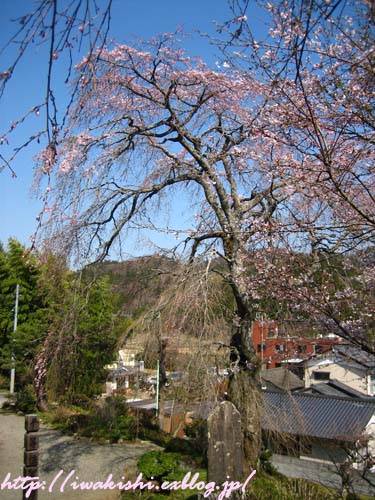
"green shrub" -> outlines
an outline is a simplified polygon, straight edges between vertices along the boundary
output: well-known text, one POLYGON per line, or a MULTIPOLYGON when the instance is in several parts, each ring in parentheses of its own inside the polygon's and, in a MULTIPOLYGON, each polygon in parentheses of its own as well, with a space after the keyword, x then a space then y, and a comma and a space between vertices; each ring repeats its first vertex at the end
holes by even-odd
POLYGON ((17 392, 15 402, 15 408, 20 411, 26 414, 29 413, 33 413, 37 410, 36 403, 36 399, 33 387, 34 386, 28 385, 24 387, 24 388, 17 392))
POLYGON ((207 465, 208 436, 207 421, 203 419, 196 419, 190 424, 186 426, 185 431, 186 436, 190 439, 193 449, 197 455, 201 456, 204 460, 204 464, 207 465))
POLYGON ((85 409, 89 409, 92 404, 92 399, 83 394, 74 394, 71 399, 71 404, 78 407, 85 409))
POLYGON ((290 479, 280 475, 274 476, 270 476, 260 473, 256 477, 250 484, 247 495, 248 500, 322 500, 333 500, 337 497, 334 492, 318 484, 301 479, 290 479))
POLYGON ((154 424, 144 423, 143 424, 141 420, 138 427, 138 438, 145 440, 151 441, 156 444, 162 447, 166 448, 171 439, 170 435, 161 430, 158 425, 154 424))
POLYGON ((125 401, 117 397, 115 398, 108 398, 101 401, 89 402, 85 401, 84 406, 89 409, 83 409, 79 407, 69 407, 59 406, 50 417, 50 421, 64 432, 78 434, 84 437, 91 437, 101 440, 109 440, 116 443, 119 439, 130 440, 135 439, 137 426, 135 417, 129 414, 125 401))
POLYGON ((181 480, 187 472, 180 466, 181 458, 180 454, 154 450, 143 455, 142 455, 138 461, 138 470, 142 473, 145 478, 150 479, 152 478, 160 484, 165 480, 181 480))
POLYGON ((198 448, 193 440, 177 438, 171 438, 166 445, 164 449, 168 452, 178 453, 184 456, 184 462, 189 465, 194 467, 203 468, 207 468, 207 453, 202 454, 202 453, 198 448))
POLYGON ((167 443, 165 448, 167 452, 178 453, 185 455, 191 455, 191 456, 195 455, 196 451, 192 442, 192 441, 186 439, 176 438, 178 437, 174 438, 171 438, 167 443))
POLYGON ((260 454, 258 459, 259 461, 259 465, 261 470, 268 474, 273 475, 278 475, 277 469, 273 466, 271 462, 272 452, 269 450, 263 450, 260 454))

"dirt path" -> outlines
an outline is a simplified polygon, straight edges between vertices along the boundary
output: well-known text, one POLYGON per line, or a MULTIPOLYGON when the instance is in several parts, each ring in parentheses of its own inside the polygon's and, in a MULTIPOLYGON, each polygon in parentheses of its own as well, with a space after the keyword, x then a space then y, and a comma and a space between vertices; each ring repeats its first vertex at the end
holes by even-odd
MULTIPOLYGON (((40 432, 40 459, 39 476, 41 480, 46 481, 46 490, 39 489, 39 500, 113 500, 119 497, 118 490, 106 491, 101 490, 93 491, 73 490, 70 485, 74 481, 96 482, 100 481, 105 482, 111 473, 115 482, 126 480, 130 477, 134 477, 138 457, 148 451, 157 447, 149 443, 98 445, 85 440, 78 440, 65 436, 54 430, 42 428, 40 432), (72 470, 74 471, 64 488, 63 493, 59 491, 62 484, 72 470), (61 470, 62 470, 50 492, 47 491, 51 483, 61 470)), ((22 475, 24 426, 24 417, 11 414, 0 413, 0 488, 9 472, 11 481, 22 475)), ((23 492, 3 488, 0 492, 0 498, 4 500, 21 500, 23 492)))

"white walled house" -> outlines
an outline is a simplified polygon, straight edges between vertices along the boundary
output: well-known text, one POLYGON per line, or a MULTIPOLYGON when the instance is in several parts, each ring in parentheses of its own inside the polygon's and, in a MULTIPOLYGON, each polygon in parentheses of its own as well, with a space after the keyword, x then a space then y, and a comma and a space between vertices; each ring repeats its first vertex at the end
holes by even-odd
POLYGON ((118 361, 105 366, 109 373, 107 378, 106 387, 106 394, 109 395, 120 389, 129 389, 131 379, 135 377, 142 376, 144 372, 144 361, 137 361, 134 351, 126 349, 122 349, 118 351, 118 361))
POLYGON ((304 369, 305 387, 308 388, 315 384, 327 382, 330 380, 337 380, 366 396, 375 396, 375 356, 360 349, 349 345, 336 345, 329 351, 323 354, 311 358, 304 363, 304 369))

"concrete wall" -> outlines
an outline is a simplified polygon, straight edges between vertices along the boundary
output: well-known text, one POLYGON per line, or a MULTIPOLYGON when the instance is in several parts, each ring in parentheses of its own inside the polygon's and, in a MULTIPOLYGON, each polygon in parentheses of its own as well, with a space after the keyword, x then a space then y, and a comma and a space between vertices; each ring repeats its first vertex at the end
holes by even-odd
MULTIPOLYGON (((306 459, 312 459, 325 461, 329 462, 340 463, 344 462, 347 458, 347 454, 344 449, 340 448, 337 446, 330 446, 328 443, 327 446, 322 446, 317 442, 312 441, 311 446, 311 453, 307 456, 300 457, 306 459)), ((301 455, 306 455, 302 451, 301 455)))
MULTIPOLYGON (((324 462, 319 462, 306 459, 274 454, 271 459, 272 463, 280 473, 288 477, 305 479, 311 481, 317 482, 330 488, 340 489, 341 485, 341 479, 336 470, 335 465, 324 462)), ((375 497, 375 474, 368 474, 368 478, 372 481, 373 486, 360 477, 359 472, 352 470, 354 491, 358 494, 367 495, 371 497, 375 497)))

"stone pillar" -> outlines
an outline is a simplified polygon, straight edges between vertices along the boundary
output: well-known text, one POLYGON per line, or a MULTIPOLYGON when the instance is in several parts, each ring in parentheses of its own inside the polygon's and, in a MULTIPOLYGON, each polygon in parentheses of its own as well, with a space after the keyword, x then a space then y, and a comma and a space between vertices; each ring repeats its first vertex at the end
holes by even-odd
MULTIPOLYGON (((23 471, 24 477, 29 476, 34 477, 38 477, 39 453, 39 417, 36 415, 25 415, 25 428, 26 432, 24 438, 24 469, 23 471)), ((38 500, 38 491, 34 490, 26 497, 27 490, 23 490, 23 499, 34 500, 38 500)))
MULTIPOLYGON (((208 418, 208 481, 213 481, 220 486, 226 481, 236 481, 240 482, 243 480, 244 466, 244 459, 242 443, 241 422, 241 418, 240 414, 233 404, 228 401, 224 401, 217 406, 208 418)), ((237 498, 241 498, 241 492, 232 492, 231 499, 237 498)), ((217 495, 213 494, 210 498, 217 498, 217 495)))

